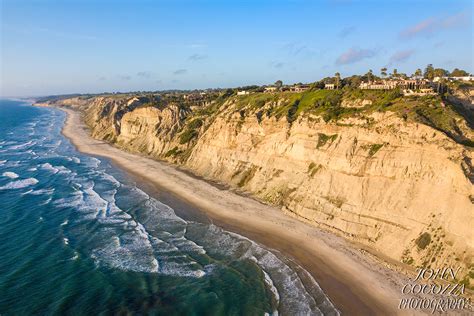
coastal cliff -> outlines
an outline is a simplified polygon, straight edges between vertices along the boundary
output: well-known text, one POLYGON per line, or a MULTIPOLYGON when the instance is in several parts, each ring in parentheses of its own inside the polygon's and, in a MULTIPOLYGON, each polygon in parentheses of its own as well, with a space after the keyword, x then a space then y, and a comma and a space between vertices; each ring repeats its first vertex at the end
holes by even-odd
POLYGON ((50 105, 71 107, 81 111, 93 137, 108 141, 125 150, 144 154, 180 165, 201 176, 228 184, 237 189, 247 192, 264 202, 281 207, 282 211, 301 220, 336 233, 363 244, 391 258, 413 266, 462 266, 462 281, 472 287, 474 248, 474 168, 472 163, 474 138, 472 110, 461 92, 442 99, 436 96, 420 97, 403 97, 394 93, 366 91, 332 91, 316 90, 299 93, 260 93, 238 96, 227 91, 195 100, 177 95, 110 95, 63 98, 43 102, 50 105))

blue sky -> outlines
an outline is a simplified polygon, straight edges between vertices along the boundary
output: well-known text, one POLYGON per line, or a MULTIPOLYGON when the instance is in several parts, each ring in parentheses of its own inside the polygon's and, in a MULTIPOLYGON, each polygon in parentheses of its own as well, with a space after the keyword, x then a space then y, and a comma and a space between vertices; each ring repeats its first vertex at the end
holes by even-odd
POLYGON ((230 87, 253 84, 268 84, 280 79, 286 83, 315 81, 339 71, 343 76, 366 73, 371 68, 378 74, 381 67, 397 68, 399 72, 411 73, 429 63, 451 70, 456 66, 473 73, 473 1, 449 1, 437 0, 361 1, 352 0, 224 1, 183 0, 153 1, 136 0, 124 1, 75 0, 51 1, 1 0, 1 96, 24 96, 86 92, 206 88, 211 87, 230 87))

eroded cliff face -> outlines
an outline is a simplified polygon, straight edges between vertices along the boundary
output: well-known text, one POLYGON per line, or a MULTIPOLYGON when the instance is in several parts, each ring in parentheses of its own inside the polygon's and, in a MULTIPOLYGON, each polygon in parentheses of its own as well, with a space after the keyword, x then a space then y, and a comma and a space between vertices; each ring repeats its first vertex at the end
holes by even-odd
MULTIPOLYGON (((474 192, 473 185, 472 148, 459 144, 444 133, 427 125, 405 119, 390 111, 375 111, 327 122, 318 114, 298 115, 295 120, 268 114, 286 101, 282 100, 261 103, 258 107, 243 107, 235 97, 211 104, 213 112, 200 111, 172 102, 164 106, 146 106, 150 100, 146 98, 130 97, 119 99, 97 97, 80 104, 81 109, 94 137, 110 141, 127 150, 143 153, 183 165, 195 173, 211 179, 218 180, 252 193, 259 199, 278 206, 285 212, 311 224, 343 235, 373 248, 387 256, 414 266, 462 266, 464 282, 473 282, 468 275, 472 271, 474 252, 474 192)), ((473 139, 472 129, 459 118, 457 130, 467 139, 473 139)), ((358 107, 363 106, 361 102, 356 102, 358 107)))
POLYGON ((369 128, 357 125, 345 126, 314 122, 307 119, 299 120, 290 127, 282 120, 264 120, 259 124, 256 118, 245 119, 243 123, 236 116, 231 120, 217 119, 198 141, 186 165, 197 173, 231 183, 253 193, 261 199, 280 206, 284 211, 312 224, 337 232, 370 246, 391 257, 412 264, 440 265, 471 262, 474 237, 472 233, 473 221, 472 184, 468 179, 462 165, 471 160, 471 152, 427 126, 419 124, 408 124, 388 113, 377 117, 377 122, 369 128), (417 247, 416 240, 425 233, 429 234, 430 243, 423 247, 417 247))

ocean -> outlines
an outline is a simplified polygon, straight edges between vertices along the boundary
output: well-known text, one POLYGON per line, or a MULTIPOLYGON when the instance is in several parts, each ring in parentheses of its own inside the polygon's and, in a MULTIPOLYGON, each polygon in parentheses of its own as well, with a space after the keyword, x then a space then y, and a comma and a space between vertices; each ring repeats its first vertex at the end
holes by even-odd
POLYGON ((209 223, 182 219, 175 213, 180 213, 139 189, 132 179, 105 159, 79 153, 61 133, 66 114, 56 109, 35 107, 22 101, 0 99, 0 315, 59 314, 89 315, 94 314, 203 315, 334 315, 339 313, 310 274, 292 260, 253 241, 209 223))

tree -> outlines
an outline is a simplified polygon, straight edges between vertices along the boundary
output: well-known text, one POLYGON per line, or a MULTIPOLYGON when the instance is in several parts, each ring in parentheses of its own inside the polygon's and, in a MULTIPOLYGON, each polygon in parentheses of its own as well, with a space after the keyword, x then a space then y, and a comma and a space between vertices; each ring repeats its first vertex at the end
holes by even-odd
POLYGON ((435 70, 434 68, 433 74, 434 72, 434 77, 442 77, 440 78, 448 76, 449 72, 447 70, 440 68, 436 68, 435 70))
POLYGON ((424 71, 424 78, 429 79, 427 80, 432 80, 434 77, 434 68, 432 64, 428 64, 424 71))
POLYGON ((336 85, 336 89, 339 89, 340 79, 340 73, 338 72, 335 73, 336 85))
POLYGON ((357 75, 354 75, 350 77, 347 77, 341 80, 341 86, 348 86, 352 88, 358 88, 360 85, 362 81, 362 79, 361 77, 357 75))
POLYGON ((382 77, 386 77, 387 75, 387 68, 385 67, 383 68, 381 68, 381 75, 382 77))
POLYGON ((463 70, 456 68, 451 72, 451 76, 454 77, 458 77, 469 76, 469 72, 468 74, 465 70, 463 70))
POLYGON ((324 81, 322 80, 319 81, 312 84, 312 88, 317 89, 324 89, 325 85, 324 81))
POLYGON ((414 75, 418 77, 421 76, 422 76, 422 70, 418 68, 415 72, 414 75))
POLYGON ((278 80, 275 82, 275 86, 279 89, 277 90, 280 90, 283 84, 284 83, 280 80, 278 80))
POLYGON ((440 94, 444 94, 446 91, 446 87, 447 87, 446 83, 446 79, 443 77, 441 77, 439 81, 438 79, 436 91, 440 94))
POLYGON ((392 77, 397 78, 399 76, 398 71, 397 69, 394 69, 392 75, 392 77))
POLYGON ((398 77, 405 79, 408 79, 409 78, 407 74, 405 73, 400 73, 399 72, 398 77))
POLYGON ((370 68, 367 74, 368 82, 371 82, 373 78, 373 72, 370 68))

